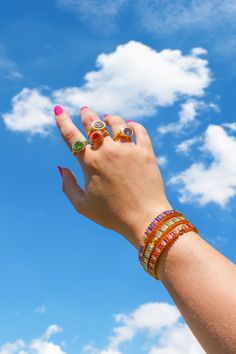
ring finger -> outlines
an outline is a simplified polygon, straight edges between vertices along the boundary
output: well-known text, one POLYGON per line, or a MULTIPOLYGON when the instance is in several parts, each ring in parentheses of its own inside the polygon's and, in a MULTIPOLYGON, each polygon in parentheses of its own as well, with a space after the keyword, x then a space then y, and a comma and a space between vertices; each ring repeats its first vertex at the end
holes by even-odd
POLYGON ((107 125, 111 127, 113 139, 116 141, 123 142, 128 142, 133 143, 132 137, 133 131, 121 117, 114 115, 104 115, 104 120, 107 125))
MULTIPOLYGON (((81 121, 84 128, 92 143, 96 145, 96 140, 98 139, 99 143, 103 141, 104 137, 106 137, 108 134, 106 127, 106 123, 99 118, 92 110, 85 106, 81 108, 80 113, 81 121), (92 126, 94 123, 98 126, 95 128, 92 126), (99 138, 99 134, 101 135, 99 138)), ((108 141, 112 138, 108 137, 108 141)))

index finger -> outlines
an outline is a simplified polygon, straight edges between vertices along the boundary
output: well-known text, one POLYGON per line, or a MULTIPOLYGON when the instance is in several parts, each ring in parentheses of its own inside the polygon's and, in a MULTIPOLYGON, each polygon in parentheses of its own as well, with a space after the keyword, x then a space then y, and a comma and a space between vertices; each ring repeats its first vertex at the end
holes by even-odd
MULTIPOLYGON (((59 106, 55 106, 54 108, 54 112, 57 125, 64 140, 72 152, 72 146, 75 141, 79 139, 87 140, 82 133, 76 126, 73 122, 69 115, 59 106)), ((81 163, 82 159, 82 154, 83 156, 82 151, 76 154, 76 156, 80 161, 81 163)))

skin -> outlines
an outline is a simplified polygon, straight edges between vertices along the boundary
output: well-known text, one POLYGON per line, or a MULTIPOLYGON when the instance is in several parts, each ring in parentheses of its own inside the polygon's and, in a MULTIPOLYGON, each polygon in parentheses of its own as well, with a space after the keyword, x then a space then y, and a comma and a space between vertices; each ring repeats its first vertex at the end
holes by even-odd
MULTIPOLYGON (((123 235, 132 245, 138 249, 139 243, 142 239, 146 228, 153 218, 165 210, 172 209, 165 194, 164 185, 148 133, 141 124, 129 121, 128 125, 134 130, 136 143, 121 138, 114 142, 110 136, 106 137, 101 145, 94 149, 88 145, 86 149, 75 155, 84 172, 85 184, 84 190, 79 186, 73 173, 68 169, 62 168, 63 191, 79 213, 98 223, 123 235)), ((159 278, 175 302, 186 322, 207 354, 236 354, 236 266, 212 247, 193 231, 182 236, 169 248, 162 253, 156 271, 159 278)), ((68 113, 64 112, 55 118, 61 134, 70 149, 74 140, 86 137, 73 123, 68 113)), ((128 123, 118 116, 107 115, 104 120, 111 129, 113 136, 128 123)), ((95 113, 87 107, 80 111, 81 121, 85 131, 89 131, 92 121, 99 119, 95 113)))

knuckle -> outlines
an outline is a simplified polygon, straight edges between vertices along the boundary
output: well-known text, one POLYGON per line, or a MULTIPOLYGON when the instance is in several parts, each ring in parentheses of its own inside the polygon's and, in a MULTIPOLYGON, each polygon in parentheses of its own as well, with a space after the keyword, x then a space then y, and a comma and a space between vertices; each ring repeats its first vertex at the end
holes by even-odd
POLYGON ((65 140, 65 141, 69 142, 77 137, 78 137, 78 133, 76 129, 77 128, 73 128, 69 130, 68 130, 65 132, 64 132, 63 136, 65 140))
POLYGON ((145 137, 148 137, 149 135, 145 127, 139 123, 138 122, 140 131, 145 137))
POLYGON ((142 157, 145 162, 151 164, 155 163, 156 165, 157 161, 155 156, 150 150, 146 149, 144 150, 142 150, 142 157))
POLYGON ((88 156, 85 155, 84 158, 84 163, 85 167, 96 170, 98 169, 99 163, 97 156, 94 154, 92 154, 88 156))

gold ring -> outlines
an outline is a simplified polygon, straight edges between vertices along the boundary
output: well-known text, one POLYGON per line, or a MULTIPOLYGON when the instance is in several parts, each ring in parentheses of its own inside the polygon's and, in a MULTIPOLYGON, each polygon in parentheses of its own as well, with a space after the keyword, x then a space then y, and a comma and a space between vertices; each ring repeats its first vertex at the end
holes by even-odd
POLYGON ((94 131, 93 130, 89 136, 91 143, 94 146, 99 145, 103 141, 105 137, 109 135, 108 131, 106 130, 104 131, 98 130, 94 131))
POLYGON ((122 137, 132 140, 133 130, 132 128, 128 127, 122 127, 124 128, 120 129, 120 131, 116 134, 115 135, 113 138, 114 142, 115 140, 116 142, 117 138, 122 137))
POLYGON ((91 133, 94 131, 106 131, 106 126, 105 122, 104 122, 101 120, 96 120, 92 122, 91 127, 87 132, 87 134, 90 138, 91 133))
POLYGON ((75 155, 75 154, 80 152, 85 149, 86 145, 88 145, 89 144, 87 140, 80 138, 81 139, 77 139, 72 145, 72 154, 75 155))

